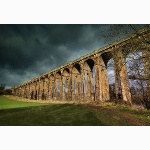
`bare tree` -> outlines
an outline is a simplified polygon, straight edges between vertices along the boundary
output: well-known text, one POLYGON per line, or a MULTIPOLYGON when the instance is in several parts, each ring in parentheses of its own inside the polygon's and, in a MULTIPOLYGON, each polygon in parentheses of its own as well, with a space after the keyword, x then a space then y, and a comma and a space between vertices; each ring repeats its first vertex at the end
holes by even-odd
MULTIPOLYGON (((117 37, 123 37, 124 35, 128 35, 131 31, 135 31, 134 32, 138 38, 138 39, 133 38, 131 36, 131 42, 127 44, 125 44, 125 46, 122 51, 123 53, 123 60, 120 64, 118 72, 116 72, 116 79, 119 78, 119 73, 126 64, 127 66, 128 73, 130 80, 130 82, 132 86, 132 91, 134 88, 134 93, 136 90, 136 97, 140 102, 141 104, 145 106, 145 108, 150 109, 150 38, 149 36, 147 37, 142 34, 137 28, 136 25, 116 25, 116 28, 111 28, 111 30, 108 35, 105 35, 105 39, 110 38, 116 39, 114 38, 117 37), (136 41, 139 39, 140 43, 136 41)), ((116 51, 114 51, 113 59, 118 59, 117 55, 118 53, 117 49, 116 51)), ((145 30, 149 31, 150 30, 150 26, 146 24, 145 29, 145 30)), ((135 92, 133 97, 133 95, 132 94, 132 99, 135 95, 135 92)), ((132 102, 136 102, 134 101, 132 100, 132 102)))

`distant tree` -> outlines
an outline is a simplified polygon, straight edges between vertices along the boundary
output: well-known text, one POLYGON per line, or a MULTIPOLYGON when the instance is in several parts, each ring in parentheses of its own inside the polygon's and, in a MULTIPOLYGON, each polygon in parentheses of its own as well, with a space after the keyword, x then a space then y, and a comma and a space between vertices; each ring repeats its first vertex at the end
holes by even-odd
POLYGON ((0 95, 3 95, 3 93, 5 89, 5 84, 0 84, 0 95))
POLYGON ((11 95, 12 94, 12 90, 10 89, 6 89, 3 91, 3 95, 11 95))
POLYGON ((0 95, 11 95, 12 94, 12 90, 10 89, 5 89, 5 84, 0 84, 0 95))
POLYGON ((5 88, 5 84, 0 84, 0 91, 3 91, 5 88))

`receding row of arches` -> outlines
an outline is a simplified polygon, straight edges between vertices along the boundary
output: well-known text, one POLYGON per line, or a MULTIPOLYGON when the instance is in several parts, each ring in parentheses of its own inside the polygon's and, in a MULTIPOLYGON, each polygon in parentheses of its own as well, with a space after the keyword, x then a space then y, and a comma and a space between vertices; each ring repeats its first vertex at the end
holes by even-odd
MULTIPOLYGON (((86 99, 88 100, 92 99, 94 100, 95 99, 96 87, 96 69, 95 64, 96 66, 96 61, 93 59, 88 59, 83 63, 76 63, 70 67, 62 69, 64 70, 62 71, 60 70, 54 73, 53 73, 46 77, 44 77, 39 80, 29 84, 29 86, 26 86, 22 92, 20 92, 20 95, 25 95, 23 96, 27 98, 30 97, 30 99, 55 99, 59 100, 63 99, 70 100, 86 99)), ((104 61, 104 65, 103 67, 107 68, 106 56, 102 54, 102 58, 104 61)))
POLYGON ((52 100, 83 101, 95 101, 100 100, 105 101, 117 97, 119 92, 126 100, 130 99, 130 85, 127 83, 129 82, 127 75, 128 75, 126 65, 123 69, 121 73, 117 74, 117 72, 119 69, 120 62, 124 59, 121 53, 118 52, 117 56, 114 57, 114 54, 110 51, 108 52, 103 53, 97 57, 94 57, 87 59, 84 61, 77 62, 57 71, 55 71, 39 79, 27 85, 21 93, 20 91, 20 95, 25 95, 25 97, 32 99, 48 99, 52 100))
POLYGON ((52 73, 48 76, 39 80, 29 84, 28 91, 27 88, 24 88, 24 94, 22 91, 22 94, 26 96, 24 97, 29 97, 32 99, 55 99, 59 100, 63 99, 70 100, 85 99, 90 100, 91 98, 94 99, 94 95, 96 91, 96 77, 95 60, 93 59, 88 59, 83 63, 75 63, 70 67, 62 69, 64 70, 59 70, 56 72, 52 73), (26 94, 26 93, 30 93, 31 94, 26 94))

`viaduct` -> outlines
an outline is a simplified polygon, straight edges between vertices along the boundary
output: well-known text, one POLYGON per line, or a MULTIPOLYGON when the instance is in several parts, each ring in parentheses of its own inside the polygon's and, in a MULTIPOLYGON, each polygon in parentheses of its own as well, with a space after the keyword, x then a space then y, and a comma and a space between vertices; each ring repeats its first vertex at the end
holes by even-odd
MULTIPOLYGON (((95 50, 91 53, 68 63, 67 64, 49 72, 31 80, 20 85, 12 88, 13 95, 25 98, 37 100, 65 101, 82 102, 97 102, 97 103, 106 101, 110 100, 109 85, 107 67, 107 63, 112 57, 114 61, 115 83, 115 89, 116 97, 120 93, 124 101, 131 102, 131 95, 130 90, 129 77, 127 71, 127 67, 125 61, 126 56, 135 48, 140 47, 140 50, 145 48, 145 52, 141 52, 145 55, 150 54, 149 43, 146 39, 150 39, 150 29, 143 29, 123 39, 108 45, 108 46, 95 50)), ((149 65, 150 63, 149 61, 148 63, 143 65, 149 65)))

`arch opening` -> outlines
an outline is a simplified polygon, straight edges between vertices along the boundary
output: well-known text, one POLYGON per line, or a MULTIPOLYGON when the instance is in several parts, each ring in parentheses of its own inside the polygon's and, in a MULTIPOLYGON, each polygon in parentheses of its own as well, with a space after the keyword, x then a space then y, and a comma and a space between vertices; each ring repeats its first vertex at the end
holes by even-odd
POLYGON ((81 85, 79 88, 79 84, 80 86, 82 81, 81 80, 81 68, 80 63, 79 65, 78 63, 74 65, 72 69, 72 93, 73 91, 72 95, 72 99, 75 100, 79 100, 82 92, 81 89, 81 85))
POLYGON ((80 64, 76 63, 73 67, 72 73, 81 74, 81 69, 80 64))
POLYGON ((109 89, 110 99, 115 99, 116 97, 115 82, 115 74, 114 63, 114 59, 112 58, 109 60, 108 60, 106 65, 107 69, 108 75, 109 89))
MULTIPOLYGON (((101 55, 104 65, 103 63, 102 69, 104 74, 104 75, 102 79, 100 79, 104 81, 102 81, 103 83, 103 85, 105 89, 103 92, 105 92, 102 94, 107 95, 107 99, 106 100, 110 100, 111 98, 111 100, 116 98, 116 88, 115 79, 116 79, 114 64, 114 60, 112 52, 106 52, 101 55), (106 85, 108 86, 105 86, 106 85)), ((104 98, 105 99, 105 96, 103 96, 104 98)))
POLYGON ((84 78, 83 83, 83 87, 84 99, 87 99, 87 101, 91 101, 91 100, 93 101, 95 93, 95 64, 94 60, 90 59, 89 59, 85 61, 83 67, 83 72, 84 76, 83 80, 84 78))
POLYGON ((63 77, 64 91, 66 93, 68 93, 69 80, 70 76, 70 72, 69 68, 65 68, 63 72, 63 77))
POLYGON ((60 93, 61 89, 61 71, 58 71, 56 74, 56 92, 60 93))

